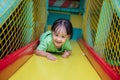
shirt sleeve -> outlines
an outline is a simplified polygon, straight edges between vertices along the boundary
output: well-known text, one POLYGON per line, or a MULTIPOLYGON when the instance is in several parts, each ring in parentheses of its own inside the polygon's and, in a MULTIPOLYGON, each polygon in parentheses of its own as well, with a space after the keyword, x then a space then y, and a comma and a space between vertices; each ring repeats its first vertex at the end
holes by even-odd
POLYGON ((41 42, 40 40, 40 43, 37 48, 37 50, 39 50, 46 51, 47 49, 47 45, 46 40, 42 40, 41 42))
POLYGON ((48 32, 43 33, 40 38, 40 43, 37 48, 39 50, 46 51, 47 49, 47 41, 48 43, 47 38, 49 34, 50 36, 51 32, 52 31, 46 31, 48 32))

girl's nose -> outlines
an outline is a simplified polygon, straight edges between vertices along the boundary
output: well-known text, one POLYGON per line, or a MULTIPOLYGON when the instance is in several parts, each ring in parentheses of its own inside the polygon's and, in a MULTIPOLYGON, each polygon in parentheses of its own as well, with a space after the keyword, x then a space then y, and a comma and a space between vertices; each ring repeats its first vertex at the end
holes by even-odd
POLYGON ((57 41, 61 41, 61 38, 59 37, 57 37, 57 41))

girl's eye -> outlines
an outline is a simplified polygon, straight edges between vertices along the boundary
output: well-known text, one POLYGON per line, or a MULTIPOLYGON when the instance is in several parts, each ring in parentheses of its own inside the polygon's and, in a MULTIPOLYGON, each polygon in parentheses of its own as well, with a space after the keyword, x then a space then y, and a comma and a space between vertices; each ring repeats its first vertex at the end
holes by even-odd
POLYGON ((58 36, 58 34, 55 34, 55 36, 58 36))
POLYGON ((65 38, 65 36, 62 36, 62 38, 65 38))

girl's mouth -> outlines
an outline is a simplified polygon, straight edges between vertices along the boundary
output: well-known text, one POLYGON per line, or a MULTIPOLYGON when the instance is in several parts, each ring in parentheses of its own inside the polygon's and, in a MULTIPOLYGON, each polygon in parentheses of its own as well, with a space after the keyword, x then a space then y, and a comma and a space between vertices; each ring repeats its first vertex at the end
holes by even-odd
POLYGON ((57 46, 59 46, 63 43, 59 41, 55 41, 56 45, 57 46))
POLYGON ((56 41, 57 44, 61 44, 61 42, 56 41))

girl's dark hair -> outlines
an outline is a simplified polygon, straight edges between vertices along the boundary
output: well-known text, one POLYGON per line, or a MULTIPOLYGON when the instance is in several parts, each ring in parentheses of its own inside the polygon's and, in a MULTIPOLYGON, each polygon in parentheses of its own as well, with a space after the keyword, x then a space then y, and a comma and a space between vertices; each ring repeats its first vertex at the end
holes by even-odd
POLYGON ((72 24, 69 20, 64 18, 59 18, 61 19, 57 19, 53 24, 51 28, 52 31, 55 31, 57 27, 62 26, 64 26, 67 32, 67 35, 71 35, 70 38, 71 40, 73 33, 73 29, 72 24))

